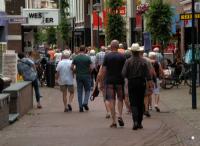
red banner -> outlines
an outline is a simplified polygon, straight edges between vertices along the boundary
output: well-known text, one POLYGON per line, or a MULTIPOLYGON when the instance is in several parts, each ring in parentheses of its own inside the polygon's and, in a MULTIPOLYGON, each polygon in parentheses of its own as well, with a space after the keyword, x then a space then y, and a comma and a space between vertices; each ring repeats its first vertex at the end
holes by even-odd
POLYGON ((136 15, 136 28, 141 28, 142 26, 142 16, 140 15, 136 15))
POLYGON ((98 25, 99 25, 99 28, 102 29, 102 19, 100 15, 98 15, 98 13, 96 11, 93 11, 93 29, 98 29, 98 25), (98 24, 98 21, 99 21, 99 24, 98 24), (98 20, 98 19, 100 19, 98 20))

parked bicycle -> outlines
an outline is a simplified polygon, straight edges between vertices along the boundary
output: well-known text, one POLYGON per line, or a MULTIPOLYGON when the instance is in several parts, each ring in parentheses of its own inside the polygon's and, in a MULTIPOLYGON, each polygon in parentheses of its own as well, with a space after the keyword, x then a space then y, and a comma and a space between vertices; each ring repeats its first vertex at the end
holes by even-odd
POLYGON ((161 83, 161 87, 164 89, 170 89, 174 87, 175 85, 178 88, 183 82, 185 86, 186 85, 190 87, 192 86, 192 69, 191 65, 183 63, 179 63, 177 64, 168 66, 168 69, 164 70, 164 76, 161 83))

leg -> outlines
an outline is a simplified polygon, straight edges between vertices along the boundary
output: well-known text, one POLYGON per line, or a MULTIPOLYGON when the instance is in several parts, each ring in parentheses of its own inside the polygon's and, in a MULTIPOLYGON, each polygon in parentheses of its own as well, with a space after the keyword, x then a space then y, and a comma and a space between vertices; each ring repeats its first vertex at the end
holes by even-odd
POLYGON ((112 124, 110 126, 111 128, 115 127, 113 128, 117 127, 116 122, 116 115, 115 106, 116 102, 115 99, 115 95, 114 86, 112 85, 106 85, 105 89, 106 87, 106 94, 105 92, 106 95, 105 96, 107 101, 108 99, 110 107, 109 109, 111 110, 112 121, 113 120, 112 124))
MULTIPOLYGON (((128 84, 129 98, 130 103, 132 112, 133 126, 133 130, 137 130, 138 129, 139 119, 139 102, 140 104, 139 100, 140 100, 139 98, 141 97, 138 96, 140 91, 141 85, 141 80, 135 79, 134 80, 130 80, 128 84)), ((144 105, 144 100, 143 103, 144 105)))
POLYGON ((64 106, 66 109, 67 105, 67 90, 66 90, 64 91, 63 92, 63 100, 64 106))
POLYGON ((145 95, 144 100, 144 114, 145 116, 150 117, 151 116, 149 112, 149 95, 145 95))
POLYGON ((91 88, 90 83, 91 79, 89 75, 88 77, 85 77, 83 81, 84 91, 85 89, 85 95, 83 105, 88 105, 89 98, 90 94, 90 86, 91 88))
POLYGON ((112 124, 116 124, 116 116, 115 107, 116 101, 117 100, 113 99, 111 100, 110 101, 110 106, 112 119, 113 120, 112 124))
POLYGON ((126 107, 127 113, 131 113, 130 104, 128 97, 129 98, 128 96, 125 96, 124 102, 126 107))
POLYGON ((159 94, 155 94, 155 108, 157 112, 160 112, 160 110, 158 106, 160 97, 159 94))
POLYGON ((69 111, 72 111, 72 107, 71 104, 73 100, 74 96, 74 86, 72 85, 68 85, 68 90, 70 95, 69 96, 69 102, 68 107, 69 111))
POLYGON ((122 117, 123 106, 124 96, 124 85, 116 85, 116 88, 115 89, 117 94, 118 104, 118 110, 119 114, 118 121, 120 126, 124 126, 124 123, 122 117))
POLYGON ((103 89, 102 92, 104 100, 103 98, 104 102, 104 103, 106 110, 106 118, 110 118, 110 111, 111 113, 109 101, 106 100, 106 89, 103 89))
POLYGON ((78 76, 76 80, 77 80, 77 88, 78 100, 80 111, 81 113, 82 111, 82 107, 83 109, 82 102, 83 88, 83 82, 82 81, 78 76))
POLYGON ((43 107, 40 105, 40 98, 41 96, 39 90, 39 86, 38 81, 36 78, 32 83, 35 93, 37 105, 38 109, 39 108, 43 107))

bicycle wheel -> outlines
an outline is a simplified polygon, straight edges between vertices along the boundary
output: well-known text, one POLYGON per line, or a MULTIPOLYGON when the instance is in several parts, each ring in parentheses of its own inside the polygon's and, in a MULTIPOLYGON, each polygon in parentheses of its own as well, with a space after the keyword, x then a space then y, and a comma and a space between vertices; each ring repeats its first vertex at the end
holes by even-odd
POLYGON ((164 89, 169 89, 173 88, 174 84, 174 80, 173 80, 169 78, 165 78, 162 80, 161 87, 164 89))

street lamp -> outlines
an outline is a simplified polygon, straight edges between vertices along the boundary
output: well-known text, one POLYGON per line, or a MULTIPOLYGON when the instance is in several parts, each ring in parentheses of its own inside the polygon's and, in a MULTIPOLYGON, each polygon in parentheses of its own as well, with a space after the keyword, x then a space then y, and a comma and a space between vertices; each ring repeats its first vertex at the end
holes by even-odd
POLYGON ((192 38, 191 36, 192 40, 192 109, 196 109, 197 108, 196 93, 196 72, 197 72, 196 68, 195 53, 196 49, 195 51, 195 42, 196 44, 195 35, 196 35, 195 28, 195 10, 194 6, 195 4, 195 0, 192 0, 192 38))
POLYGON ((98 18, 98 24, 97 35, 96 39, 97 37, 97 47, 99 50, 99 14, 101 10, 101 4, 99 3, 97 3, 93 5, 93 8, 96 10, 98 18))

